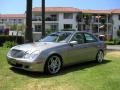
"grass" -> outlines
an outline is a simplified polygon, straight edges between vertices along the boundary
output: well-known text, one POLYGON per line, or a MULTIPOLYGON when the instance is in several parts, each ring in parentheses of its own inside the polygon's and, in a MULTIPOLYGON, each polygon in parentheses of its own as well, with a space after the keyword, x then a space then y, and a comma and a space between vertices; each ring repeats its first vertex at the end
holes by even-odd
POLYGON ((76 65, 69 67, 63 68, 63 70, 58 74, 53 76, 49 75, 45 75, 42 73, 29 72, 12 68, 7 63, 6 58, 5 56, 8 50, 9 49, 4 48, 0 48, 0 86, 0 90, 120 90, 120 52, 116 51, 110 52, 106 55, 105 60, 103 63, 104 64, 98 64, 94 62, 92 62, 81 64, 76 65))

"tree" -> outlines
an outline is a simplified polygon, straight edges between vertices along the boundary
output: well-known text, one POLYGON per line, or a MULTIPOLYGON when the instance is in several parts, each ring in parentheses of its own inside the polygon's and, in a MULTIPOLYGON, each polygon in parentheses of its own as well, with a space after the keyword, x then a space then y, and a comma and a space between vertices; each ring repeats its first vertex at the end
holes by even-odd
POLYGON ((17 30, 17 24, 12 24, 14 25, 10 25, 10 30, 17 30))
POLYGON ((90 24, 90 22, 92 15, 90 14, 84 14, 83 17, 86 25, 87 23, 87 25, 90 24))
POLYGON ((102 25, 101 26, 103 30, 105 30, 107 26, 106 27, 106 23, 105 25, 106 21, 105 16, 102 15, 100 18, 100 21, 102 25))
POLYGON ((26 43, 33 42, 32 28, 32 0, 27 0, 27 5, 26 10, 27 8, 26 15, 26 24, 25 37, 25 41, 26 43))
POLYGON ((89 27, 88 26, 91 22, 92 15, 90 14, 84 14, 83 17, 85 23, 85 27, 89 27))
POLYGON ((100 19, 101 24, 103 24, 104 25, 106 21, 105 16, 101 16, 100 19))
POLYGON ((42 0, 42 37, 45 37, 45 0, 42 0))
POLYGON ((77 28, 79 31, 79 22, 82 21, 82 12, 78 13, 77 12, 76 18, 77 24, 77 28))
POLYGON ((17 32, 21 31, 22 36, 23 35, 25 30, 25 25, 23 24, 19 25, 17 25, 17 32))

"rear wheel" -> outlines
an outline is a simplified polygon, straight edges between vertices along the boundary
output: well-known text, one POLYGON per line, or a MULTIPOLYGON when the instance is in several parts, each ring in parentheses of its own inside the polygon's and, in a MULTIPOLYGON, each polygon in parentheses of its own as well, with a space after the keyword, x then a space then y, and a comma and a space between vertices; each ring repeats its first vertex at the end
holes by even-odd
POLYGON ((102 63, 104 59, 104 55, 103 51, 100 51, 97 53, 96 60, 98 63, 102 63))
POLYGON ((53 55, 49 57, 46 63, 45 68, 45 72, 49 74, 55 74, 59 72, 61 68, 62 64, 61 59, 60 57, 56 55, 53 55))

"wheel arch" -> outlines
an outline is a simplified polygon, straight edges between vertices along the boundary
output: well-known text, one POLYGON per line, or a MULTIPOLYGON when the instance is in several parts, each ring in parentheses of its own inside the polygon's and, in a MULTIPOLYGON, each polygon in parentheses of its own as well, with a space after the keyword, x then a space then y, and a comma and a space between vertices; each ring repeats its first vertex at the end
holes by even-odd
POLYGON ((53 53, 51 54, 50 54, 46 60, 47 61, 51 56, 55 55, 59 57, 63 64, 63 59, 61 55, 57 53, 53 53))
POLYGON ((61 68, 63 65, 63 59, 61 55, 57 53, 53 53, 51 54, 47 57, 45 62, 44 69, 45 70, 47 62, 51 56, 55 55, 59 57, 61 61, 61 68))

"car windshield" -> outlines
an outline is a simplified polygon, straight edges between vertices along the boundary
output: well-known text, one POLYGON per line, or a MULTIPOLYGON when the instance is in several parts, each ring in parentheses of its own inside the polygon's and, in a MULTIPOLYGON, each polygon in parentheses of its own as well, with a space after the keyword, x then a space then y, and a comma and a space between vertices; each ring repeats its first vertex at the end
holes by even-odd
POLYGON ((66 42, 69 37, 71 34, 71 32, 57 32, 53 33, 47 36, 41 40, 39 41, 44 42, 66 42))

